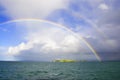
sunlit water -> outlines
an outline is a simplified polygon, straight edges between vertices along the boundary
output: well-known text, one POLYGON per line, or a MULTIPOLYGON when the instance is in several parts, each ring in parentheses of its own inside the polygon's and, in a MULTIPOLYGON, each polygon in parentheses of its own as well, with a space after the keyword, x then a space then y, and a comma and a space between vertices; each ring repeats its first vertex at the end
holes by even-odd
POLYGON ((0 62, 0 80, 120 80, 120 62, 87 62, 71 63, 65 63, 49 62, 0 62))

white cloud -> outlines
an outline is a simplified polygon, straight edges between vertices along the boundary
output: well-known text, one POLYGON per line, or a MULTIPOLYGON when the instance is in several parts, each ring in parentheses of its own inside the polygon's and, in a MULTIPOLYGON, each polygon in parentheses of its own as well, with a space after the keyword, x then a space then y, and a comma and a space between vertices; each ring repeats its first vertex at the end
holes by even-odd
POLYGON ((110 8, 105 4, 103 3, 99 5, 99 8, 102 10, 108 10, 110 8))
POLYGON ((31 48, 32 46, 32 44, 28 43, 27 45, 23 42, 21 43, 17 46, 13 47, 9 47, 8 52, 9 53, 11 54, 9 55, 13 55, 18 53, 23 50, 27 50, 31 48))
MULTIPOLYGON (((60 39, 60 42, 54 40, 54 38, 52 38, 49 36, 43 35, 47 37, 43 38, 42 36, 38 38, 36 37, 32 37, 34 38, 26 43, 23 42, 18 45, 13 47, 9 47, 8 53, 12 55, 20 54, 21 50, 22 51, 28 50, 35 47, 36 46, 40 45, 39 48, 40 46, 39 50, 45 53, 54 52, 58 53, 62 52, 67 53, 71 53, 78 52, 79 51, 78 47, 79 48, 81 47, 77 44, 79 44, 78 38, 77 40, 73 35, 69 36, 70 35, 65 35, 65 38, 64 36, 62 42, 60 39)), ((37 34, 36 36, 37 36, 41 34, 37 34)))
POLYGON ((68 1, 66 0, 1 0, 0 2, 2 6, 6 9, 5 12, 6 14, 7 12, 10 17, 11 15, 11 17, 16 19, 17 18, 44 18, 48 16, 49 14, 55 10, 59 9, 66 8, 67 4, 68 6, 68 1))
POLYGON ((4 60, 5 61, 9 60, 10 61, 15 60, 14 57, 7 54, 7 47, 3 46, 0 46, 0 60, 4 60))

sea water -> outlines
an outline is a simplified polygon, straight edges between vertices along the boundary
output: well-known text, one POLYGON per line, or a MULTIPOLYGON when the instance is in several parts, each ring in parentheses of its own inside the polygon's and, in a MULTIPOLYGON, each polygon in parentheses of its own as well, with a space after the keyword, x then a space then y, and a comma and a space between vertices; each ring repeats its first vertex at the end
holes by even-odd
POLYGON ((51 62, 9 62, 1 61, 0 64, 0 80, 120 80, 120 62, 83 62, 67 63, 51 62))

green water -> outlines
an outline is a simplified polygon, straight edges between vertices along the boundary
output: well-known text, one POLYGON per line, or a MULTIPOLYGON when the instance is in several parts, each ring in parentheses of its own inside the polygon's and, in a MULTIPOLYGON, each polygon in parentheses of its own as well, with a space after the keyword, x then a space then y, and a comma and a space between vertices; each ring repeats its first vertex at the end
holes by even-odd
POLYGON ((0 80, 120 80, 120 62, 87 62, 71 63, 63 63, 47 62, 0 62, 0 80))

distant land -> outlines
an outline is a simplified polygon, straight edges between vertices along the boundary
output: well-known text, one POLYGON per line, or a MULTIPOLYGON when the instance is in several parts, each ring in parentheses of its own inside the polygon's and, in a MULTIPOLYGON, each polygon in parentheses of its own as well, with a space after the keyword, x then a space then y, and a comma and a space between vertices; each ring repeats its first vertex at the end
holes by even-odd
POLYGON ((58 59, 53 62, 80 62, 75 60, 70 59, 58 59))
MULTIPOLYGON (((91 61, 83 60, 79 60, 67 59, 57 59, 52 62, 96 62, 96 60, 94 61, 95 60, 91 61)), ((97 62, 99 62, 98 60, 97 62)))

